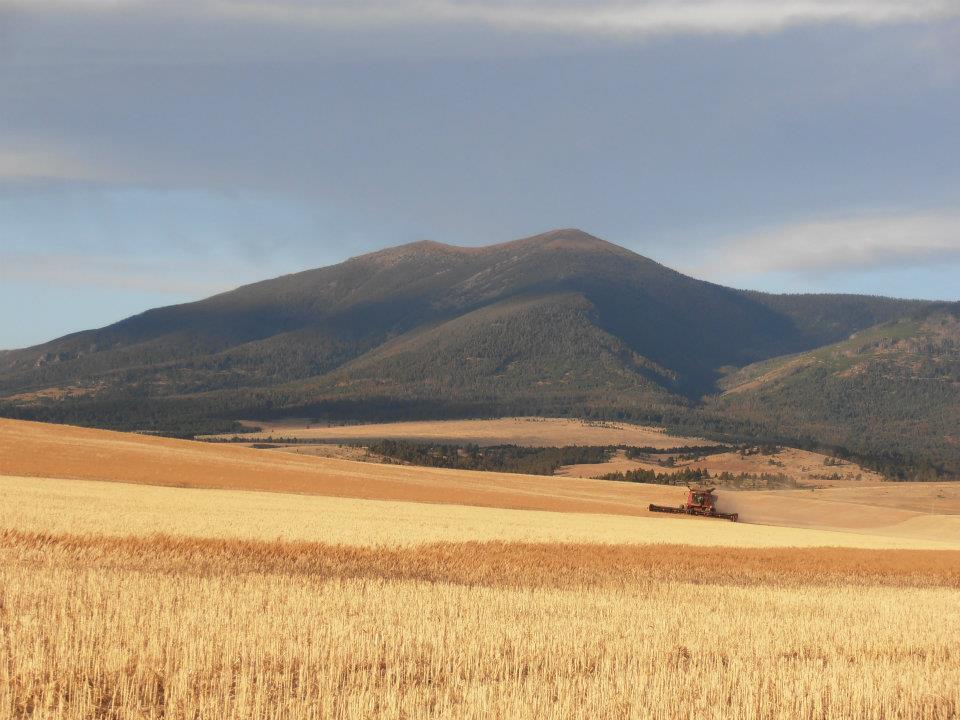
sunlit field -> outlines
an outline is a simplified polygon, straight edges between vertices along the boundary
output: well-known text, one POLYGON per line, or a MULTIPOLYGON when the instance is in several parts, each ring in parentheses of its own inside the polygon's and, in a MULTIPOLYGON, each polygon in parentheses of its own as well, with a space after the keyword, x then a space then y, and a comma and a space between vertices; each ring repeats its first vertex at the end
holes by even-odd
POLYGON ((811 547, 836 546, 865 548, 960 549, 960 537, 954 542, 784 527, 771 527, 698 518, 659 516, 639 517, 532 511, 439 504, 297 495, 280 493, 188 489, 60 479, 0 477, 0 527, 31 531, 120 536, 164 533, 191 537, 310 541, 357 546, 405 546, 434 542, 484 541, 563 542, 619 544, 665 543, 731 547, 811 547))
POLYGON ((51 718, 779 718, 955 718, 960 706, 960 554, 950 551, 703 549, 684 547, 443 543, 426 547, 354 549, 322 545, 164 538, 111 539, 6 531, 0 539, 3 644, 0 648, 0 712, 6 717, 51 718))
POLYGON ((904 549, 917 541, 692 519, 660 519, 539 512, 30 478, 0 479, 0 716, 23 718, 422 718, 955 718, 960 704, 960 552, 956 550, 904 549))
POLYGON ((554 512, 250 491, 183 488, 85 480, 0 476, 0 717, 66 720, 337 718, 786 718, 957 718, 960 700, 960 543, 689 518, 554 512))

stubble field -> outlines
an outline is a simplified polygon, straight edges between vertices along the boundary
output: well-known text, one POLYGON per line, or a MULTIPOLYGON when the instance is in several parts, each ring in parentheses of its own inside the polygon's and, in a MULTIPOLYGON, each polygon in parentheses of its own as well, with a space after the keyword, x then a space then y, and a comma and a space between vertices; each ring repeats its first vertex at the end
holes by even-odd
MULTIPOLYGON (((960 708, 960 543, 680 518, 538 511, 266 492, 197 489, 36 477, 0 477, 0 717, 53 720, 171 718, 591 718, 928 718, 956 720, 960 708)), ((103 445, 92 445, 108 465, 103 445)))
POLYGON ((0 544, 4 656, 0 668, 0 710, 8 717, 52 718, 691 718, 956 718, 960 703, 956 669, 960 648, 960 562, 955 553, 813 549, 804 551, 750 549, 727 554, 686 548, 449 543, 403 550, 385 548, 360 551, 334 546, 154 538, 142 541, 5 533, 0 544))

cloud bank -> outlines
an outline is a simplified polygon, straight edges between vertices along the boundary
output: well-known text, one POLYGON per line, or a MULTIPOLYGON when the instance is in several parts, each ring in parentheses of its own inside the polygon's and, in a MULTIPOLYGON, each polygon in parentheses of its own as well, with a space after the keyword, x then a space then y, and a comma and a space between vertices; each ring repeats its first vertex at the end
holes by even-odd
POLYGON ((453 0, 437 0, 422 2, 301 2, 297 3, 227 2, 221 0, 211 6, 218 12, 284 19, 311 19, 315 21, 352 23, 477 22, 512 30, 608 33, 612 34, 707 32, 736 33, 772 31, 796 24, 835 22, 872 24, 933 19, 960 14, 960 6, 949 0, 790 0, 779 2, 764 0, 652 0, 645 2, 586 2, 547 0, 520 2, 457 2, 453 0))
POLYGON ((150 0, 89 0, 66 2, 62 0, 0 0, 0 10, 51 16, 61 12, 80 12, 132 17, 139 13, 152 13, 288 24, 308 23, 323 26, 373 27, 426 24, 482 24, 503 30, 599 34, 747 33, 776 31, 789 26, 817 23, 883 24, 935 20, 960 15, 960 4, 952 0, 651 0, 632 2, 604 0, 474 0, 171 0, 161 3, 150 0))
POLYGON ((836 220, 805 222, 781 227, 722 242, 691 270, 695 274, 715 276, 733 275, 751 275, 770 272, 825 273, 840 271, 861 271, 873 269, 902 269, 940 262, 947 263, 960 262, 960 212, 867 216, 836 220))

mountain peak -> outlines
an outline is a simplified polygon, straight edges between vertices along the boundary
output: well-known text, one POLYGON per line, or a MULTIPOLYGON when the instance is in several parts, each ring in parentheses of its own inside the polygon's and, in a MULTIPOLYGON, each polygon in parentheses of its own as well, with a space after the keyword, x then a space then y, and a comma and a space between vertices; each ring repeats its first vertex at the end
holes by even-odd
POLYGON ((468 253, 477 250, 473 248, 464 248, 431 240, 420 240, 366 254, 353 259, 371 260, 381 264, 392 265, 398 262, 408 260, 416 260, 431 256, 468 253))
POLYGON ((570 250, 581 251, 611 250, 622 253, 627 251, 623 248, 601 239, 577 228, 563 228, 554 230, 503 244, 506 246, 515 245, 533 246, 545 249, 570 250))
POLYGON ((420 240, 374 252, 362 257, 373 259, 382 263, 392 264, 399 261, 420 259, 424 257, 450 255, 472 255, 479 256, 509 250, 555 250, 585 253, 594 252, 610 252, 626 256, 635 256, 631 251, 576 228, 561 228, 539 234, 502 243, 478 246, 459 246, 431 240, 420 240))

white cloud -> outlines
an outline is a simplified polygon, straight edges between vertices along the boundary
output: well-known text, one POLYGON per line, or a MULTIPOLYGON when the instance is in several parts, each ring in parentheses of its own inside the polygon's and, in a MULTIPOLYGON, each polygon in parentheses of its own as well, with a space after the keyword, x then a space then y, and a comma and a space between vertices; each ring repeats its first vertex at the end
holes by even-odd
POLYGON ((714 248, 686 270, 697 275, 721 278, 726 275, 745 276, 771 272, 806 273, 928 266, 938 261, 947 262, 960 262, 960 212, 949 212, 936 214, 878 215, 844 219, 799 223, 718 242, 714 248))
POLYGON ((209 273, 191 263, 159 260, 132 260, 86 255, 41 253, 36 255, 5 254, 0 265, 0 282, 36 284, 61 288, 105 288, 143 293, 165 294, 200 298, 236 287, 237 283, 223 278, 211 278, 209 273))
POLYGON ((24 180, 61 180, 84 181, 105 181, 115 177, 115 173, 108 172, 104 167, 90 164, 73 155, 51 149, 0 149, 0 181, 7 180, 19 181, 24 180))
POLYGON ((610 0, 379 0, 172 0, 160 4, 149 0, 72 0, 0 0, 0 8, 47 11, 83 9, 101 13, 122 13, 132 10, 178 11, 186 15, 243 19, 265 22, 371 27, 428 24, 481 24, 505 30, 622 35, 694 33, 747 33, 775 31, 793 25, 822 23, 882 24, 930 20, 960 15, 960 4, 955 0, 652 0, 629 2, 610 0))

